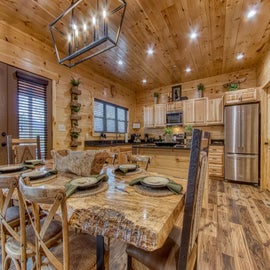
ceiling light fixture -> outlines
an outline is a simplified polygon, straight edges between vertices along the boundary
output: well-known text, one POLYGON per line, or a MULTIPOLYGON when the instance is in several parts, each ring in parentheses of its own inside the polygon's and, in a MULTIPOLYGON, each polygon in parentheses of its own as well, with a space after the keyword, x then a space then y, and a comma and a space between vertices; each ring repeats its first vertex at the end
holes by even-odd
POLYGON ((250 9, 252 10, 249 10, 247 14, 247 18, 249 19, 255 16, 257 12, 255 9, 250 9))
POLYGON ((117 63, 120 65, 123 65, 123 61, 121 60, 120 59, 117 63))
POLYGON ((144 84, 146 84, 147 80, 145 79, 143 79, 142 82, 144 84))
POLYGON ((59 64, 62 64, 68 67, 72 67, 104 52, 116 46, 118 41, 125 13, 126 5, 125 0, 78 0, 76 1, 72 1, 71 6, 68 8, 52 22, 49 26, 50 31, 59 64))
POLYGON ((190 35, 191 40, 192 39, 196 39, 198 35, 196 32, 192 32, 190 35))
POLYGON ((149 55, 153 55, 154 51, 152 48, 149 48, 147 51, 148 56, 149 55))
POLYGON ((243 53, 239 53, 236 58, 237 60, 241 60, 244 56, 244 54, 243 53))
POLYGON ((188 73, 191 72, 191 68, 189 67, 187 67, 185 71, 188 73))

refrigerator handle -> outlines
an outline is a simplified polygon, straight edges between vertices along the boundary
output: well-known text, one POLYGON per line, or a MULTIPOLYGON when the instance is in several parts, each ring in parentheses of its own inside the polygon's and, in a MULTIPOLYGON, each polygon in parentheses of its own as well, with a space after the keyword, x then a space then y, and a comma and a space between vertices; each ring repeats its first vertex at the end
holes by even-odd
POLYGON ((244 112, 245 111, 241 110, 241 147, 243 150, 244 146, 244 140, 243 136, 244 136, 246 135, 242 133, 245 131, 245 125, 244 127, 245 123, 245 117, 244 112))
POLYGON ((241 119, 242 121, 241 108, 239 108, 239 113, 237 113, 239 120, 238 124, 239 123, 240 123, 239 130, 239 134, 240 136, 238 138, 238 148, 240 148, 242 143, 242 128, 241 121, 242 123, 241 119))

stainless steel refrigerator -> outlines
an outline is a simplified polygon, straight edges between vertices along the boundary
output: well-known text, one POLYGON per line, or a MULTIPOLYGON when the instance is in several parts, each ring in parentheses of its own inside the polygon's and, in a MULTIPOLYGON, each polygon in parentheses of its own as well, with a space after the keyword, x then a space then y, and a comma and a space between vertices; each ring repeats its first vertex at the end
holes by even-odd
POLYGON ((225 179, 229 180, 245 182, 258 184, 259 180, 259 106, 258 102, 253 104, 248 104, 229 106, 225 107, 225 173, 225 179))

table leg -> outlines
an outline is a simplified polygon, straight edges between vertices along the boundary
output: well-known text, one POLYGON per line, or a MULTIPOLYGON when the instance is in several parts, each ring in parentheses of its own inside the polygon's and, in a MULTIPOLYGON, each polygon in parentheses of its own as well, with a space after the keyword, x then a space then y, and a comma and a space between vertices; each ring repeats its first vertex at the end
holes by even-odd
POLYGON ((97 270, 103 270, 105 269, 104 264, 104 237, 101 235, 97 235, 96 240, 96 256, 97 254, 96 262, 97 266, 96 267, 97 270))

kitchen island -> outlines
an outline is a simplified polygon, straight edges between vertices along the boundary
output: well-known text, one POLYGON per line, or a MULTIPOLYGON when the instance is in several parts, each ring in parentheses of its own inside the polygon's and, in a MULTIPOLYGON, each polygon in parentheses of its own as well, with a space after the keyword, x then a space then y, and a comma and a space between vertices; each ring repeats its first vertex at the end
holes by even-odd
POLYGON ((158 146, 154 144, 132 144, 132 154, 141 155, 146 155, 151 157, 151 161, 148 168, 149 171, 157 172, 166 175, 187 179, 190 156, 190 148, 184 145, 166 146, 158 146))

